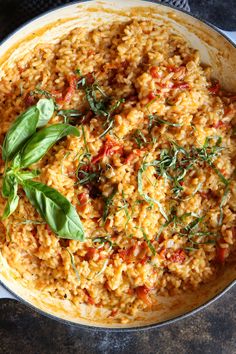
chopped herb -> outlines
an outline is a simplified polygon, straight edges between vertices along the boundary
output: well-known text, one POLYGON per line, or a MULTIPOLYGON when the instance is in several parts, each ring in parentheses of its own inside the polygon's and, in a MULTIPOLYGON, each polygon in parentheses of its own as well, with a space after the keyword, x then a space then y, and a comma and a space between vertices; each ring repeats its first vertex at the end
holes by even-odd
POLYGON ((141 148, 147 143, 147 139, 146 138, 142 132, 141 130, 137 129, 133 135, 134 139, 137 144, 139 148, 141 148))
MULTIPOLYGON (((77 170, 77 178, 79 181, 78 183, 81 185, 85 185, 97 179, 98 178, 98 174, 95 172, 87 172, 83 170, 77 170)), ((77 184, 76 182, 75 185, 77 184)))
POLYGON ((190 247, 186 247, 183 249, 191 252, 191 251, 195 251, 198 249, 196 248, 190 247))
POLYGON ((157 204, 160 212, 165 219, 168 220, 168 218, 160 202, 150 197, 145 193, 144 194, 143 189, 142 176, 144 171, 150 166, 154 166, 156 165, 154 161, 153 163, 143 163, 140 168, 138 172, 138 191, 139 193, 145 200, 146 201, 151 204, 153 203, 157 204))
POLYGON ((74 271, 76 275, 78 281, 80 282, 80 276, 78 271, 75 265, 74 254, 73 256, 72 252, 67 248, 64 249, 69 253, 70 257, 71 264, 74 271))
POLYGON ((30 96, 38 95, 42 95, 46 97, 47 98, 52 98, 52 94, 49 91, 41 89, 38 87, 36 87, 36 89, 30 91, 30 96))
POLYGON ((191 231, 195 228, 196 228, 199 223, 203 220, 204 216, 200 217, 197 217, 187 225, 184 229, 184 230, 185 233, 189 233, 191 231))
POLYGON ((99 237, 92 240, 94 243, 98 243, 101 245, 98 248, 98 249, 104 246, 103 245, 103 244, 108 243, 109 243, 110 247, 109 246, 110 250, 112 248, 114 244, 113 243, 109 238, 105 237, 99 237))
MULTIPOLYGON (((222 140, 219 136, 214 146, 210 146, 210 141, 215 138, 207 138, 202 148, 197 148, 193 146, 189 151, 179 145, 175 142, 171 140, 171 148, 161 150, 159 160, 155 160, 148 164, 142 165, 140 171, 139 176, 140 177, 142 170, 145 170, 145 166, 154 166, 158 175, 163 177, 167 179, 171 182, 173 186, 173 190, 174 194, 178 196, 180 192, 184 189, 182 185, 184 178, 189 170, 196 166, 200 163, 206 163, 216 172, 223 184, 227 186, 229 182, 213 164, 214 159, 218 156, 223 147, 220 146, 222 140)), ((141 180, 139 177, 140 185, 141 185, 141 180)))
POLYGON ((99 176, 99 171, 95 171, 90 169, 91 154, 89 153, 85 153, 81 155, 79 165, 76 171, 76 176, 78 180, 79 181, 75 183, 75 185, 79 184, 81 185, 85 185, 98 180, 99 176))
POLYGON ((128 209, 129 205, 125 198, 125 195, 123 189, 122 192, 122 204, 123 204, 120 208, 119 206, 119 210, 124 210, 126 218, 127 219, 125 224, 125 228, 126 228, 132 216, 129 213, 128 209))
POLYGON ((85 116, 84 115, 84 114, 79 111, 80 110, 74 109, 68 109, 66 110, 59 110, 57 113, 58 116, 62 116, 64 119, 64 123, 70 124, 74 125, 82 123, 80 122, 82 121, 77 119, 85 116))
POLYGON ((95 278, 96 278, 102 274, 102 272, 103 274, 109 262, 109 258, 108 260, 107 258, 103 264, 102 268, 101 269, 95 276, 95 278))
MULTIPOLYGON (((177 232, 181 237, 185 236, 192 245, 203 244, 208 244, 215 243, 215 239, 211 239, 204 242, 198 242, 193 239, 193 237, 208 237, 210 236, 215 238, 219 236, 219 234, 218 233, 206 230, 207 231, 198 230, 199 225, 202 221, 204 218, 204 216, 200 217, 198 216, 194 213, 188 212, 183 214, 179 216, 177 216, 176 212, 177 212, 176 208, 172 208, 171 213, 169 217, 169 221, 165 223, 162 225, 156 238, 157 241, 163 230, 171 224, 173 223, 175 228, 179 225, 181 226, 182 225, 185 218, 189 217, 193 217, 194 219, 188 224, 182 228, 180 232, 175 231, 175 229, 171 230, 175 233, 177 232)), ((194 250, 197 248, 193 248, 194 250)))
POLYGON ((202 182, 200 182, 195 189, 191 195, 185 198, 176 198, 179 199, 182 201, 186 201, 190 199, 195 195, 196 195, 198 191, 200 191, 202 186, 202 182))
MULTIPOLYGON (((75 185, 79 184, 81 185, 85 185, 94 181, 98 180, 99 176, 99 171, 95 171, 93 170, 90 162, 91 162, 91 154, 88 152, 84 152, 86 153, 82 153, 79 157, 79 165, 76 171, 76 176, 78 180, 79 181, 75 183, 75 185)), ((85 145, 85 149, 89 149, 86 147, 85 145)))
POLYGON ((154 123, 163 124, 175 127, 180 127, 183 125, 178 123, 173 123, 171 122, 160 118, 156 115, 149 115, 148 117, 149 121, 148 126, 149 132, 152 128, 154 123))
POLYGON ((195 230, 197 231, 194 230, 199 227, 199 225, 202 221, 204 218, 204 216, 201 217, 197 217, 186 226, 185 226, 179 234, 181 236, 186 236, 188 239, 188 243, 189 241, 192 245, 209 244, 214 244, 216 241, 213 239, 208 240, 203 242, 194 240, 193 237, 201 237, 199 238, 211 236, 213 237, 217 237, 220 235, 219 234, 214 232, 208 231, 195 230))
POLYGON ((160 98, 160 95, 155 95, 155 96, 151 101, 146 104, 147 105, 144 107, 148 109, 154 102, 160 98))
POLYGON ((148 239, 147 235, 143 229, 142 227, 141 230, 143 234, 143 236, 149 248, 154 256, 156 255, 156 251, 150 240, 148 239))
POLYGON ((84 143, 86 154, 89 154, 89 151, 87 143, 86 136, 83 124, 81 128, 82 128, 82 134, 84 142, 84 143))
POLYGON ((85 76, 82 75, 80 70, 77 68, 76 73, 81 77, 77 85, 85 91, 85 95, 88 103, 92 112, 97 116, 106 118, 104 125, 104 132, 100 136, 100 138, 104 136, 113 128, 114 122, 112 114, 120 105, 122 103, 126 101, 122 98, 117 100, 113 106, 111 106, 111 98, 106 95, 94 77, 94 82, 90 84, 85 76))
POLYGON ((109 214, 110 207, 112 206, 113 200, 114 197, 118 190, 118 189, 119 188, 115 187, 112 192, 110 196, 108 197, 104 197, 104 207, 102 219, 104 224, 109 214))

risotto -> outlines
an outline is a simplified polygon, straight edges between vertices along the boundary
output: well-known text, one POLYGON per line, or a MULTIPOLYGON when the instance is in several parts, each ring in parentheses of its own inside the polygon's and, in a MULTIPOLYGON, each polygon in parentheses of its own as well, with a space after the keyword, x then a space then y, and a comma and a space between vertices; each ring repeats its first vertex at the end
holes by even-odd
MULTIPOLYGON (((115 23, 102 26, 89 32, 76 28, 55 43, 39 45, 30 53, 7 70, 0 83, 1 144, 17 116, 44 99, 54 103, 53 114, 47 126, 63 124, 73 126, 68 134, 62 135, 39 160, 27 166, 26 176, 55 190, 70 202, 81 221, 80 239, 71 236, 69 231, 61 235, 55 231, 53 221, 38 212, 37 202, 32 203, 32 195, 20 183, 15 197, 16 205, 1 222, 1 252, 11 267, 15 269, 19 280, 23 280, 29 289, 38 289, 56 298, 69 300, 76 305, 83 303, 108 309, 115 322, 126 322, 128 314, 135 316, 138 310, 152 311, 157 303, 157 295, 170 296, 198 287, 216 277, 218 269, 226 262, 235 245, 236 230, 235 225, 236 196, 235 181, 235 128, 236 96, 224 90, 211 76, 210 68, 202 65, 197 51, 189 47, 185 40, 165 27, 149 22, 132 21, 125 23, 115 23)), ((3 155, 1 162, 1 186, 7 170, 7 162, 3 155)), ((6 192, 0 199, 1 215, 5 212, 6 192)))

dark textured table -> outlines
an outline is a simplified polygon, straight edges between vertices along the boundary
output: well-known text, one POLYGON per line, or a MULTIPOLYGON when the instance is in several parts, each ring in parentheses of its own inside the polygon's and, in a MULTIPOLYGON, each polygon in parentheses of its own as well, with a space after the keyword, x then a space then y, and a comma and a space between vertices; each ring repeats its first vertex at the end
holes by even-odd
MULTIPOLYGON (((95 353, 112 354, 118 353, 153 354, 157 353, 166 354, 209 354, 236 354, 236 286, 222 298, 198 314, 160 329, 144 331, 129 334, 121 333, 109 333, 105 331, 97 331, 79 330, 73 327, 69 327, 42 316, 21 304, 11 300, 0 300, 0 353, 9 354, 13 353, 42 354, 91 354, 95 353)), ((193 13, 212 21, 227 30, 236 29, 236 12, 234 8, 236 0, 190 0, 190 5, 193 13)), ((0 2, 0 38, 7 34, 4 24, 11 19, 5 16, 0 2)), ((6 9, 7 0, 3 2, 6 9)))

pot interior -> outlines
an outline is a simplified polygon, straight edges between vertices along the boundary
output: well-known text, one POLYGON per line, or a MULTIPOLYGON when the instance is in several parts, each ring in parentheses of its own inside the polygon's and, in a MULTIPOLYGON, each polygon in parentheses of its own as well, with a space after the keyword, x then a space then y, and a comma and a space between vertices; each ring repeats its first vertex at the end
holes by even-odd
MULTIPOLYGON (((55 42, 64 34, 76 27, 82 27, 90 29, 102 24, 117 21, 126 21, 132 18, 139 19, 153 20, 160 24, 170 25, 173 31, 182 34, 188 41, 191 47, 198 49, 203 63, 212 67, 213 71, 213 77, 219 80, 225 89, 236 92, 236 82, 235 78, 236 66, 236 49, 225 38, 210 27, 187 14, 161 5, 145 1, 123 1, 115 2, 107 1, 93 1, 77 4, 73 4, 46 14, 23 27, 5 41, 0 47, 0 77, 5 74, 5 70, 17 59, 23 57, 39 43, 49 42, 55 42)), ((226 264, 216 278, 207 284, 203 284, 197 291, 187 292, 180 296, 170 297, 158 297, 158 304, 156 310, 152 312, 142 313, 135 319, 130 318, 130 323, 120 325, 113 323, 112 319, 107 319, 107 311, 91 306, 82 305, 76 306, 68 301, 55 299, 33 289, 27 289, 26 284, 19 279, 16 271, 8 266, 5 259, 1 256, 0 279, 7 287, 21 298, 44 312, 75 323, 105 327, 120 327, 124 328, 159 323, 184 314, 204 304, 218 294, 236 279, 236 263, 232 260, 226 264)))

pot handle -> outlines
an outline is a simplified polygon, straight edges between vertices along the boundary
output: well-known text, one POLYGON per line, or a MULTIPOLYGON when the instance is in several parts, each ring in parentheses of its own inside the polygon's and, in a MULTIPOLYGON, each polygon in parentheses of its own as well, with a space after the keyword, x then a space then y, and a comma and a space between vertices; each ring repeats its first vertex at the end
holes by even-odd
POLYGON ((236 44, 236 31, 221 31, 228 37, 236 44))
POLYGON ((12 299, 17 300, 17 298, 0 283, 0 299, 12 299))

